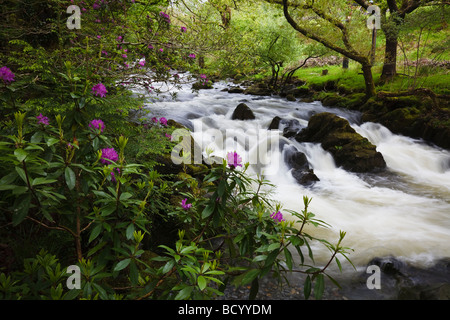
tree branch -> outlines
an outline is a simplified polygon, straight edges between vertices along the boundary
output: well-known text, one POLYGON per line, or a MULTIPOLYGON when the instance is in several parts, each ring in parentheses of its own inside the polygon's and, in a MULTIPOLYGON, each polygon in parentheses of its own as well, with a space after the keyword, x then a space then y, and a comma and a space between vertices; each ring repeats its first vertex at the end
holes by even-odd
MULTIPOLYGON (((289 13, 287 0, 283 0, 283 9, 284 15, 289 24, 296 30, 308 38, 312 39, 322 44, 326 47, 339 53, 349 58, 362 64, 370 65, 369 58, 359 54, 354 50, 350 47, 342 48, 327 39, 322 37, 315 33, 311 33, 310 31, 296 23, 292 17, 289 13)), ((345 35, 343 32, 343 38, 345 35)))

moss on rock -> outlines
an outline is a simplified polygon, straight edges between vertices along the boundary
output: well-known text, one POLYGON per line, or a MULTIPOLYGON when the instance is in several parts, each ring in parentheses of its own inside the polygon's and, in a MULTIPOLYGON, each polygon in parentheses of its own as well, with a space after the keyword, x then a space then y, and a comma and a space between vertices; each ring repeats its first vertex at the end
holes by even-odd
POLYGON ((368 172, 380 170, 385 168, 386 164, 381 153, 377 152, 376 147, 365 138, 358 134, 350 125, 348 121, 331 113, 324 112, 314 115, 310 120, 307 127, 295 136, 295 139, 300 142, 313 142, 320 143, 324 149, 331 153, 337 165, 342 167, 347 170, 355 172, 368 172))

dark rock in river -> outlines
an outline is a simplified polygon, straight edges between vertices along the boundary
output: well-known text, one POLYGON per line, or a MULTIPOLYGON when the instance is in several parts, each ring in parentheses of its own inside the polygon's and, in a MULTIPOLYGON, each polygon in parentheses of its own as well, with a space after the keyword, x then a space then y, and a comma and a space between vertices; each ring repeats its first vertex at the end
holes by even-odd
POLYGON ((280 127, 279 126, 281 119, 279 116, 275 116, 272 120, 272 121, 269 126, 268 129, 269 130, 276 130, 280 127))
POLYGON ((303 127, 297 119, 282 119, 280 123, 283 129, 283 136, 287 138, 289 138, 295 136, 303 127))
MULTIPOLYGON (((172 153, 168 154, 157 154, 155 159, 157 163, 153 169, 157 171, 161 174, 168 175, 174 175, 185 170, 189 174, 194 175, 201 171, 206 169, 207 165, 204 161, 202 154, 202 150, 198 143, 193 138, 190 134, 189 130, 181 123, 171 119, 168 119, 168 126, 178 129, 184 129, 186 135, 181 136, 176 140, 177 144, 172 150, 172 153), (180 160, 184 158, 182 152, 184 152, 184 156, 189 158, 186 166, 180 163, 174 163, 172 156, 180 160)), ((179 132, 179 134, 183 134, 183 132, 179 132)))
POLYGON ((294 95, 290 94, 289 93, 286 97, 287 100, 290 101, 296 101, 296 99, 294 95))
POLYGON ((319 178, 315 175, 313 171, 310 167, 305 154, 297 150, 295 147, 292 146, 285 150, 285 161, 290 168, 292 168, 291 175, 296 179, 298 183, 305 186, 311 186, 314 182, 319 181, 319 178))
POLYGON ((311 142, 320 143, 324 149, 332 154, 337 166, 341 166, 345 169, 354 172, 371 172, 386 168, 386 164, 382 154, 376 151, 376 147, 365 138, 358 134, 350 125, 348 121, 331 113, 325 112, 314 115, 310 119, 307 127, 296 134, 295 139, 300 142, 311 142))
POLYGON ((279 129, 283 131, 283 136, 287 138, 294 136, 303 128, 300 123, 297 119, 283 119, 278 116, 275 116, 270 124, 268 128, 268 130, 277 130, 279 129))
POLYGON ((383 273, 388 274, 393 276, 398 275, 396 276, 401 275, 402 269, 405 268, 405 263, 393 257, 389 256, 385 257, 377 257, 371 260, 368 264, 369 265, 377 265, 383 273))
MULTIPOLYGON (((408 300, 450 300, 450 259, 446 258, 442 259, 432 266, 427 268, 416 267, 408 264, 392 256, 385 257, 377 257, 371 260, 368 265, 377 265, 380 269, 381 273, 380 282, 381 288, 379 294, 389 295, 389 299, 408 300)), ((367 273, 360 278, 368 278, 367 273)))
POLYGON ((251 109, 244 103, 240 103, 233 112, 232 117, 233 120, 250 120, 255 119, 255 116, 251 109))

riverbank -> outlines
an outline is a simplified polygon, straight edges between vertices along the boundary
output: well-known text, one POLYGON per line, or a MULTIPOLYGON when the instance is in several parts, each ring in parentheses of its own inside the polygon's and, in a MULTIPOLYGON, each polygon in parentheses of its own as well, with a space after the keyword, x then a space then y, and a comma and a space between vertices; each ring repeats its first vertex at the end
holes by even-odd
MULTIPOLYGON (((322 300, 450 300, 450 259, 443 259, 428 267, 417 267, 406 264, 390 256, 375 258, 370 261, 367 267, 361 267, 351 272, 333 275, 338 281, 339 287, 327 280, 322 300), (370 265, 380 267, 378 287, 372 286, 375 282, 375 273, 366 268, 370 265)), ((304 275, 297 273, 290 273, 285 276, 289 280, 289 284, 280 285, 276 280, 268 276, 260 280, 259 291, 256 296, 256 300, 305 300, 303 292, 304 275)), ((250 293, 250 286, 237 288, 229 286, 221 299, 230 300, 247 300, 250 293)), ((309 299, 314 300, 313 293, 309 299)))
POLYGON ((282 88, 275 91, 269 88, 266 80, 237 82, 237 86, 229 89, 229 93, 243 93, 260 96, 280 95, 290 101, 308 102, 319 101, 326 106, 358 111, 362 113, 362 122, 376 122, 385 126, 394 133, 404 135, 416 139, 421 139, 444 149, 450 149, 450 95, 446 93, 435 94, 431 89, 425 88, 389 92, 385 91, 379 91, 376 96, 367 99, 361 88, 350 89, 345 85, 340 85, 338 78, 321 82, 310 82, 297 78, 282 88))
MULTIPOLYGON (((359 269, 355 272, 351 266, 346 266, 344 274, 335 276, 343 289, 336 288, 332 283, 327 286, 323 298, 329 300, 343 300, 374 299, 385 300, 408 299, 438 299, 437 292, 446 292, 450 278, 447 266, 438 267, 434 265, 449 256, 447 243, 448 233, 448 170, 442 167, 450 158, 448 152, 424 144, 406 137, 396 136, 380 125, 374 124, 360 124, 360 112, 323 106, 319 101, 307 103, 309 97, 299 98, 293 101, 270 92, 263 93, 264 83, 243 83, 216 82, 212 89, 192 93, 189 86, 179 93, 178 99, 157 102, 151 106, 165 117, 171 116, 193 130, 193 137, 209 141, 214 130, 228 131, 250 136, 256 130, 270 128, 274 118, 279 117, 284 129, 287 122, 300 127, 307 126, 313 114, 332 112, 348 120, 359 133, 369 138, 380 137, 374 143, 388 162, 388 170, 380 173, 369 174, 348 172, 334 163, 330 155, 314 143, 301 143, 292 139, 283 139, 283 146, 270 157, 284 159, 290 149, 305 153, 319 179, 312 187, 303 186, 294 180, 289 166, 281 162, 276 174, 267 178, 278 188, 273 195, 286 209, 298 209, 302 194, 313 197, 311 211, 332 226, 331 230, 320 230, 325 238, 333 238, 335 230, 345 230, 348 235, 348 246, 356 250, 349 257, 359 269), (386 257, 395 257, 392 263, 384 263, 387 267, 381 276, 382 290, 368 290, 366 283, 369 276, 366 271, 369 262, 378 257, 380 261, 386 257), (253 114, 251 119, 233 119, 233 115, 242 103, 246 104, 253 114), (398 274, 389 273, 394 265, 400 265, 398 274), (260 94, 251 93, 247 90, 260 90, 260 94), (421 261, 427 265, 417 266, 421 261)), ((291 285, 280 288, 269 276, 260 280, 258 299, 295 300, 303 299, 302 274, 293 272, 289 276, 291 285)), ((249 288, 229 286, 223 299, 248 299, 249 288)), ((246 144, 237 144, 237 149, 241 155, 257 150, 246 144)), ((218 155, 227 151, 222 144, 213 146, 218 155)))

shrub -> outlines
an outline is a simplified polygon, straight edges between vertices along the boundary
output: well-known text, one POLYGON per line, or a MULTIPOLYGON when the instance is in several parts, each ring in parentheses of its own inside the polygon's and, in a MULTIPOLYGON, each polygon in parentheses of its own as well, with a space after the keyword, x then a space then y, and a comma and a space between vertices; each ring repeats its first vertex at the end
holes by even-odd
MULTIPOLYGON (((246 175, 247 164, 243 167, 236 152, 220 165, 213 167, 205 177, 200 192, 192 192, 195 184, 185 185, 180 181, 172 185, 173 195, 180 188, 179 196, 184 197, 175 207, 158 201, 168 187, 167 182, 158 182, 158 175, 139 164, 126 162, 125 150, 128 139, 122 136, 113 141, 107 137, 108 124, 94 121, 84 130, 79 130, 75 140, 67 140, 62 129, 64 117, 58 116, 42 123, 42 118, 29 117, 17 111, 15 118, 16 135, 3 136, 1 164, 9 173, 0 179, 1 198, 5 212, 2 223, 8 225, 7 232, 25 234, 35 225, 48 229, 68 233, 73 239, 75 255, 63 262, 79 265, 82 277, 82 288, 69 294, 61 281, 65 271, 55 257, 42 252, 26 263, 25 270, 30 264, 47 271, 32 270, 37 273, 36 282, 44 282, 39 289, 30 287, 29 272, 0 276, 4 297, 31 298, 99 298, 104 299, 159 298, 174 299, 197 298, 205 299, 221 295, 228 280, 237 285, 252 285, 251 299, 256 296, 259 279, 270 273, 282 279, 283 273, 294 270, 294 260, 289 248, 296 248, 303 267, 305 252, 313 259, 310 241, 319 241, 331 250, 331 259, 339 264, 338 255, 346 257, 347 249, 340 245, 345 233, 341 232, 337 246, 304 232, 303 228, 307 223, 317 227, 327 226, 324 222, 316 219, 308 209, 311 200, 304 196, 304 210, 300 213, 288 211, 297 221, 286 221, 278 205, 274 207, 265 191, 268 185, 262 178, 254 179, 246 175), (145 251, 142 247, 144 237, 149 236, 152 220, 156 214, 164 214, 175 219, 179 228, 178 239, 171 245, 161 245, 162 252, 146 262, 141 258, 145 251), (47 266, 41 263, 42 259, 49 259, 54 262, 47 266)), ((326 264, 324 268, 308 267, 302 271, 308 274, 304 296, 309 297, 312 281, 316 282, 315 298, 321 298, 326 264)))

